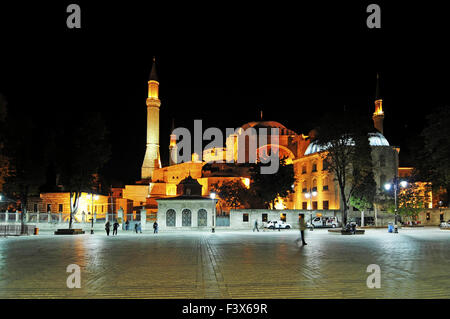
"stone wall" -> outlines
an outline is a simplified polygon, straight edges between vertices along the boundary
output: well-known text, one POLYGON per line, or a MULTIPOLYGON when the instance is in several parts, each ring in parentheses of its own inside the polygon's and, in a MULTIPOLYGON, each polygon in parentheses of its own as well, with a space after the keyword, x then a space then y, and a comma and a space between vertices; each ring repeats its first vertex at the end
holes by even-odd
POLYGON ((339 211, 333 210, 319 210, 315 211, 309 210, 280 210, 258 209, 238 209, 230 211, 230 229, 253 229, 255 221, 256 219, 258 222, 258 227, 262 229, 263 223, 263 214, 267 214, 267 221, 281 220, 283 214, 285 215, 286 223, 290 224, 292 228, 299 229, 298 221, 299 214, 304 214, 306 222, 309 222, 311 218, 315 218, 319 214, 325 217, 338 217, 339 221, 341 215, 339 211), (244 221, 244 214, 248 214, 248 221, 244 221))

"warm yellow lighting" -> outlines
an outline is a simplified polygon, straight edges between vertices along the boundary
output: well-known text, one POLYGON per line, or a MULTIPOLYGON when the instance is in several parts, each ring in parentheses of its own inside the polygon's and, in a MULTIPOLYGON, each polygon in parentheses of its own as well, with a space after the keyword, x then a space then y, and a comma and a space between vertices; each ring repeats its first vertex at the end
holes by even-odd
POLYGON ((380 99, 375 101, 375 110, 374 115, 384 115, 384 113, 382 109, 382 100, 380 99))
POLYGON ((283 210, 287 208, 286 207, 284 203, 283 199, 278 197, 276 200, 275 205, 275 209, 279 210, 283 210))
POLYGON ((171 136, 170 134, 170 147, 175 147, 176 145, 176 135, 172 134, 171 136))
POLYGON ((248 190, 250 187, 250 179, 248 178, 241 178, 242 182, 245 186, 248 190))
POLYGON ((158 99, 159 97, 159 83, 156 81, 149 81, 148 84, 148 98, 158 99))

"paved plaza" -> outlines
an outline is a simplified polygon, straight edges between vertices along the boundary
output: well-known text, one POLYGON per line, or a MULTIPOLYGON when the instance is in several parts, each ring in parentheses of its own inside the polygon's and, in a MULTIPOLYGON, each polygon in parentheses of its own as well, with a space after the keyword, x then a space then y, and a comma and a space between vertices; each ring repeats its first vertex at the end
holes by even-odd
POLYGON ((308 246, 300 247, 295 242, 299 232, 294 230, 255 232, 250 231, 182 232, 134 234, 122 231, 116 238, 99 232, 94 235, 58 236, 43 232, 37 236, 0 238, 0 298, 259 298, 450 298, 450 231, 431 228, 401 229, 399 234, 387 233, 387 229, 367 229, 365 235, 343 236, 322 230, 306 231, 308 246), (78 264, 81 269, 81 288, 67 289, 66 280, 70 274, 65 271, 69 264, 78 264), (381 288, 369 289, 365 283, 369 275, 366 271, 369 264, 378 264, 381 269, 381 288))

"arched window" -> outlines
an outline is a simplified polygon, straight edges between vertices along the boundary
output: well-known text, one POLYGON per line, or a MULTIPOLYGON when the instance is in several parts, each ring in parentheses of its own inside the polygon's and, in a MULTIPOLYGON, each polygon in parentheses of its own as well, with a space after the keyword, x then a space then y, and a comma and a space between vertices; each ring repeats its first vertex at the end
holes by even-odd
POLYGON ((322 162, 322 170, 328 170, 329 164, 328 166, 328 162, 325 158, 322 162))
POLYGON ((324 177, 323 180, 323 188, 324 192, 326 190, 328 190, 328 177, 324 177))
POLYGON ((313 184, 312 191, 317 191, 317 180, 315 179, 313 179, 313 184))
POLYGON ((176 223, 176 214, 175 210, 171 209, 168 209, 166 213, 166 226, 169 227, 175 227, 176 223))
POLYGON ((204 209, 200 209, 198 212, 198 227, 207 226, 207 211, 204 209))
POLYGON ((185 227, 190 227, 192 225, 191 222, 191 211, 188 209, 184 209, 182 212, 182 226, 185 227))

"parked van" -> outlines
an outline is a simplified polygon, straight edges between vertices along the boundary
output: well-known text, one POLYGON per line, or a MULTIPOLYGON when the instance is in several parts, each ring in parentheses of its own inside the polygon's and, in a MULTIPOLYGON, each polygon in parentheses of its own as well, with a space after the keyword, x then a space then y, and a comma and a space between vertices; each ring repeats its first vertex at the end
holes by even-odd
POLYGON ((339 227, 339 222, 337 218, 338 217, 317 217, 312 220, 312 221, 307 223, 307 227, 322 228, 334 228, 339 227))

